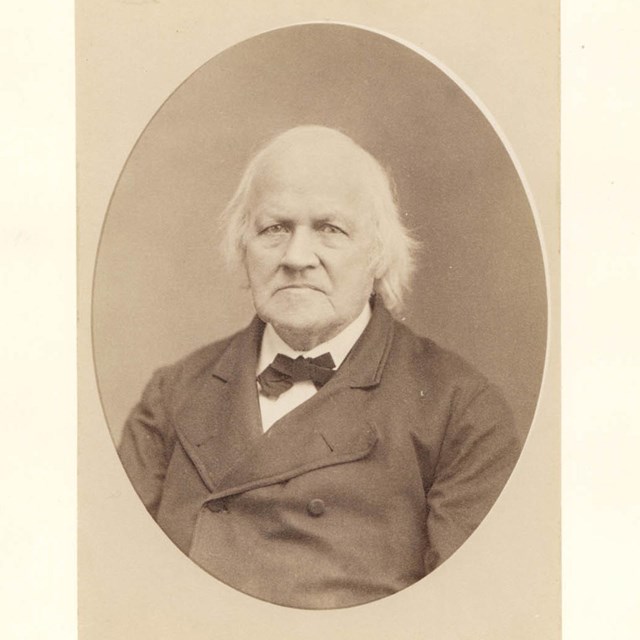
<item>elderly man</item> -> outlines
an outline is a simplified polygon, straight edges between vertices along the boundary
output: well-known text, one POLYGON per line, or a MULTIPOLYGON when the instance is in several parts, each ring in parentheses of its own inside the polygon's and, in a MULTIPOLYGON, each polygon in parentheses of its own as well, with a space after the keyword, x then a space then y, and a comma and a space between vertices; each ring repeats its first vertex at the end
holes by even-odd
POLYGON ((401 223, 386 174, 375 159, 341 132, 317 126, 302 126, 277 136, 252 159, 225 213, 227 250, 238 258, 246 272, 257 315, 247 329, 156 372, 126 424, 119 452, 132 482, 148 510, 175 544, 212 575, 243 592, 278 604, 306 608, 336 608, 363 603, 394 593, 424 577, 460 546, 488 512, 510 474, 520 450, 509 410, 497 389, 459 357, 416 335, 395 319, 410 276, 414 244, 401 223))

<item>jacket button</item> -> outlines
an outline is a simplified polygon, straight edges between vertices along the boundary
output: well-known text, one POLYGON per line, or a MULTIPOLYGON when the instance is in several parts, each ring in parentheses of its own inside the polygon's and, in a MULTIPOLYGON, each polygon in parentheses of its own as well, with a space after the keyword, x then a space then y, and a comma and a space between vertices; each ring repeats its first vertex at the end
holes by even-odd
POLYGON ((316 517, 322 515, 325 511, 325 502, 321 499, 313 499, 308 503, 307 508, 309 514, 316 517))

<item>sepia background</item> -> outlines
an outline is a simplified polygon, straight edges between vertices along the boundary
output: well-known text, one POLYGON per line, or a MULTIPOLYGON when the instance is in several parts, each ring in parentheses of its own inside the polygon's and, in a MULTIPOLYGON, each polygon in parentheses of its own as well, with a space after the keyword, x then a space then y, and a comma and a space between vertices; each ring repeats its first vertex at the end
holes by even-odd
MULTIPOLYGON (((359 2, 318 8, 308 3, 266 12, 255 3, 220 3, 213 7, 176 11, 154 4, 78 6, 80 275, 81 299, 81 623, 89 638, 172 637, 181 629, 193 637, 206 637, 214 623, 224 637, 382 637, 557 638, 559 622, 557 372, 557 79, 557 16, 537 13, 533 2, 514 9, 493 3, 481 13, 468 4, 409 3, 366 10, 359 2), (329 17, 404 36, 442 60, 489 106, 521 164, 537 205, 550 271, 551 349, 539 408, 525 453, 501 499, 480 529, 454 557, 428 579, 392 598, 356 609, 320 614, 284 609, 258 602, 219 584, 183 557, 139 508, 110 443, 93 376, 89 338, 89 289, 102 221, 118 175, 136 139, 157 108, 190 73, 228 45, 285 23, 329 17)), ((301 108, 324 119, 341 101, 352 120, 321 123, 342 127, 392 169, 410 226, 424 238, 423 280, 417 282, 407 316, 408 324, 466 355, 515 398, 523 430, 531 420, 544 356, 545 291, 533 220, 506 153, 482 115, 440 71, 392 41, 343 27, 332 27, 333 47, 316 47, 309 33, 299 41, 315 71, 330 68, 330 57, 349 52, 350 66, 342 76, 368 79, 358 87, 290 73, 292 58, 270 35, 253 40, 251 55, 264 54, 265 69, 243 87, 236 80, 246 66, 247 44, 235 47, 202 68, 169 100, 141 138, 117 187, 104 230, 94 288, 96 365, 106 414, 114 432, 152 369, 234 329, 252 312, 239 277, 221 281, 215 251, 215 212, 230 193, 251 148, 263 136, 295 123, 301 108), (333 88, 310 105, 271 94, 274 69, 289 80, 289 88, 327 86, 333 88), (388 47, 387 60, 404 59, 399 67, 383 68, 366 53, 388 47), (256 96, 241 114, 233 111, 245 102, 232 94, 234 88, 256 96), (416 176, 435 176, 416 190, 416 176), (429 135, 416 138, 416 118, 429 135), (415 83, 402 76, 414 64, 415 83), (279 109, 252 111, 268 102, 279 109), (421 95, 425 113, 415 113, 421 95)))

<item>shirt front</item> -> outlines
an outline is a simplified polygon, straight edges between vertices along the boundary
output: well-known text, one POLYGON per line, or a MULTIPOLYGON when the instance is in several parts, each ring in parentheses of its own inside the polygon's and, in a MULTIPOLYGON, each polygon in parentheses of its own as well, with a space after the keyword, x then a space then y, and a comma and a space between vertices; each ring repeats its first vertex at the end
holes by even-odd
MULTIPOLYGON (((371 309, 368 302, 358 317, 342 331, 331 339, 306 352, 296 351, 280 338, 272 326, 267 323, 263 334, 256 375, 258 375, 268 367, 279 353, 295 359, 300 356, 311 358, 317 357, 325 353, 330 353, 335 364, 335 369, 339 368, 365 329, 371 317, 371 309)), ((259 400, 263 431, 265 432, 278 420, 318 392, 313 382, 309 380, 293 383, 291 388, 284 392, 276 398, 259 393, 259 400)), ((260 387, 258 382, 258 391, 260 387)))

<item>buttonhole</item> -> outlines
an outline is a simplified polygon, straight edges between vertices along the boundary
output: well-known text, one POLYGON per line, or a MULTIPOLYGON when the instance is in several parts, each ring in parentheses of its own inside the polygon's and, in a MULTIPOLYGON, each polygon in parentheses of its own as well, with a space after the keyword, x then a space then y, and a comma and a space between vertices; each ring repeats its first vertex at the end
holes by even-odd
POLYGON ((334 448, 332 446, 326 438, 322 432, 320 432, 320 435, 324 441, 331 451, 332 452, 334 452, 334 448))

